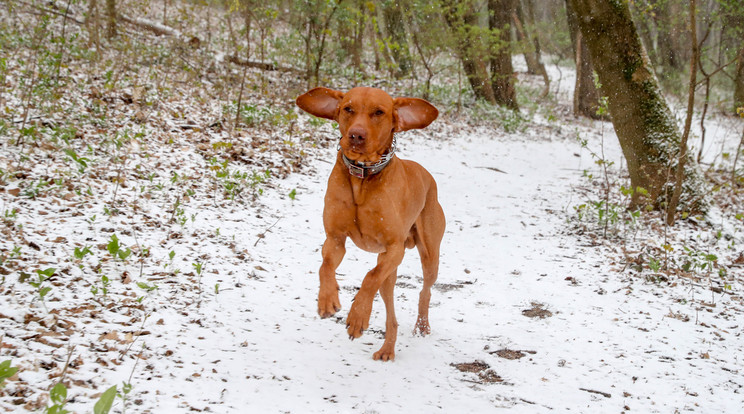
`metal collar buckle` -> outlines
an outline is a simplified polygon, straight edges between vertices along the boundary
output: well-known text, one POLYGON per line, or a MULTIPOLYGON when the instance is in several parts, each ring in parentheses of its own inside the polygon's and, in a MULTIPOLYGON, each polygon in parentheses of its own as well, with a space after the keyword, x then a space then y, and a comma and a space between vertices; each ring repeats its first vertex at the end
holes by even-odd
POLYGON ((349 172, 352 176, 362 179, 365 178, 365 169, 361 167, 349 163, 347 164, 349 172))

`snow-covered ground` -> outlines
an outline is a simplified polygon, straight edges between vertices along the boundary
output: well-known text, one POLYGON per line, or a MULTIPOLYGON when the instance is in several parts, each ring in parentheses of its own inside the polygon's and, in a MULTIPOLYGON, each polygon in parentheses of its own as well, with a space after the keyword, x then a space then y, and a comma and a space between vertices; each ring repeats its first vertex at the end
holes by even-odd
MULTIPOLYGON (((316 312, 320 247, 324 239, 321 217, 326 180, 334 159, 335 145, 318 146, 294 161, 305 164, 302 172, 254 184, 264 190, 253 203, 249 188, 234 201, 225 200, 214 181, 225 135, 181 131, 166 109, 148 115, 164 130, 136 140, 96 148, 85 173, 58 149, 37 145, 22 149, 3 139, 4 171, 13 163, 22 173, 1 177, 0 206, 3 212, 3 282, 0 287, 0 362, 9 359, 19 370, 0 395, 0 410, 30 411, 46 405, 47 391, 62 377, 69 388, 67 409, 88 413, 103 389, 131 382, 127 400, 117 399, 113 411, 162 413, 196 411, 223 413, 262 412, 316 413, 491 412, 508 407, 517 412, 738 412, 744 405, 744 314, 741 267, 731 266, 732 288, 718 293, 691 279, 682 278, 659 282, 629 271, 617 244, 592 240, 573 230, 576 205, 586 201, 578 188, 588 186, 583 170, 596 168, 593 157, 575 141, 578 133, 618 165, 624 164, 611 125, 559 116, 551 121, 538 114, 514 134, 442 118, 426 130, 399 136, 399 157, 418 161, 434 175, 447 220, 438 282, 433 292, 430 337, 412 336, 422 276, 416 250, 409 250, 399 272, 395 304, 400 328, 394 363, 371 360, 384 335, 384 305, 376 299, 369 330, 358 341, 348 341, 344 319, 363 276, 375 264, 375 257, 350 245, 338 272, 343 310, 334 318, 321 320, 316 312), (25 274, 32 280, 45 268, 55 268, 43 306, 25 274), (112 234, 134 252, 127 260, 114 260, 109 250, 112 234), (110 160, 101 148, 120 153, 118 164, 102 165, 110 160), (55 185, 35 190, 29 182, 42 179, 55 185), (88 246, 92 253, 76 258, 73 251, 88 246)), ((711 162, 724 150, 733 151, 740 129, 712 122, 705 157, 711 162)), ((242 137, 235 169, 252 170, 238 160, 272 156, 308 137, 306 128, 276 148, 250 147, 250 137, 242 137)), ((744 242, 740 223, 717 246, 732 242, 734 253, 744 242)), ((566 68, 557 97, 565 106, 573 83, 566 68)), ((96 142, 92 131, 78 140, 96 142)), ((73 139, 80 155, 86 146, 73 139)), ((712 239, 713 229, 699 230, 712 239)), ((317 130, 332 135, 328 125, 317 130)))
MULTIPOLYGON (((359 341, 349 342, 343 320, 363 276, 374 264, 374 256, 350 247, 338 272, 343 308, 338 317, 322 320, 316 315, 317 276, 323 232, 321 217, 325 181, 332 164, 319 162, 316 172, 288 176, 260 198, 260 209, 235 203, 230 211, 202 204, 185 240, 158 240, 140 232, 139 243, 205 262, 201 280, 197 280, 188 260, 182 264, 185 274, 153 282, 165 286, 143 300, 149 316, 142 322, 142 311, 131 307, 126 317, 115 305, 104 311, 108 323, 86 319, 68 336, 78 363, 67 375, 80 385, 71 387, 71 409, 89 411, 90 397, 111 385, 132 380, 130 410, 141 412, 182 412, 194 409, 215 412, 411 412, 489 412, 498 407, 514 407, 520 412, 567 410, 583 412, 736 412, 744 403, 742 316, 741 296, 707 295, 701 299, 710 305, 698 311, 702 290, 688 285, 661 286, 619 273, 615 257, 603 248, 590 246, 563 231, 576 196, 572 189, 592 160, 572 142, 570 125, 515 134, 451 131, 432 139, 422 132, 400 137, 400 157, 420 161, 436 178, 448 225, 442 248, 440 276, 432 299, 432 335, 424 338, 412 335, 421 276, 416 250, 409 250, 399 272, 395 304, 400 324, 396 361, 386 364, 370 358, 382 341, 385 320, 382 302, 376 301, 369 330, 359 341), (200 282, 203 291, 177 285, 200 282), (110 334, 115 323, 121 323, 118 333, 110 334), (295 199, 284 196, 295 188, 295 199)), ((16 298, 6 297, 2 309, 5 354, 12 349, 14 364, 22 367, 19 377, 29 383, 51 383, 41 362, 53 360, 58 370, 65 362, 69 348, 24 342, 10 318, 21 321, 29 309, 15 308, 16 298)), ((606 136, 606 155, 618 159, 620 149, 606 136)), ((83 306, 92 294, 83 288, 74 293, 83 306)), ((80 228, 58 228, 59 234, 84 233, 80 228)), ((29 234, 37 228, 29 217, 24 226, 29 234)), ((137 264, 128 264, 124 270, 136 275, 137 264)), ((5 395, 1 406, 10 409, 12 399, 5 395)), ((333 160, 332 150, 324 150, 326 160, 333 160)), ((49 301, 51 312, 60 302, 49 301)))

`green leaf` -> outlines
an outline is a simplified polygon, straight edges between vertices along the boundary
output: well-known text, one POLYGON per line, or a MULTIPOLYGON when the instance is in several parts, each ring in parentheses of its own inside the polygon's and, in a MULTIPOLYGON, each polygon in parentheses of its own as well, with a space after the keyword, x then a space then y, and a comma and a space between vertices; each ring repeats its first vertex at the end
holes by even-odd
POLYGON ((94 414, 108 414, 111 408, 113 403, 116 396, 117 388, 116 386, 112 386, 104 392, 103 392, 101 396, 94 406, 94 414))
POLYGON ((55 268, 48 268, 44 270, 39 269, 35 272, 41 276, 45 276, 44 279, 46 279, 54 275, 54 274, 56 270, 55 268))
POLYGON ((60 405, 64 404, 67 398, 67 389, 63 383, 59 382, 54 386, 50 392, 50 398, 55 404, 60 405))
POLYGON ((0 363, 0 386, 2 386, 3 382, 7 379, 13 376, 18 371, 18 367, 11 367, 11 360, 7 360, 0 363))
POLYGON ((118 251, 118 255, 121 260, 125 260, 129 257, 132 252, 130 248, 125 249, 127 250, 120 250, 118 251))
POLYGON ((52 289, 51 287, 44 287, 39 290, 39 296, 42 298, 46 296, 52 289))
POLYGON ((120 247, 119 246, 119 242, 118 237, 114 234, 112 234, 110 241, 107 245, 107 249, 112 256, 116 257, 120 247))

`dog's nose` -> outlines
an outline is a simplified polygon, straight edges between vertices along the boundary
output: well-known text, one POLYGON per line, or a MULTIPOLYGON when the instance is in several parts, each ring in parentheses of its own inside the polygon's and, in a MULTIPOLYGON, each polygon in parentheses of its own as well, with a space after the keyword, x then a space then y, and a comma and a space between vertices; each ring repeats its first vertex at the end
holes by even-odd
POLYGON ((358 145, 362 144, 365 140, 366 138, 366 134, 364 130, 360 128, 352 128, 349 132, 349 137, 350 143, 354 145, 358 145))

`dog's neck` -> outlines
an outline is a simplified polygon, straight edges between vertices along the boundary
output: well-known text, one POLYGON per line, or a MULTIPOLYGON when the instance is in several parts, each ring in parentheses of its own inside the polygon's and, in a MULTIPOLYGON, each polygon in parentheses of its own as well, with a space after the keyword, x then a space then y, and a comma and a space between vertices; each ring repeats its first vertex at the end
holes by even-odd
POLYGON ((342 159, 344 164, 348 170, 350 175, 362 179, 379 173, 387 167, 395 155, 396 147, 396 140, 394 136, 391 145, 388 149, 382 156, 380 160, 374 163, 364 163, 351 160, 341 153, 342 159))

